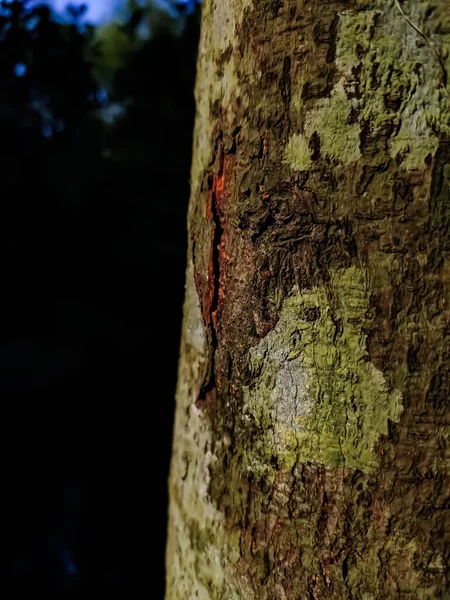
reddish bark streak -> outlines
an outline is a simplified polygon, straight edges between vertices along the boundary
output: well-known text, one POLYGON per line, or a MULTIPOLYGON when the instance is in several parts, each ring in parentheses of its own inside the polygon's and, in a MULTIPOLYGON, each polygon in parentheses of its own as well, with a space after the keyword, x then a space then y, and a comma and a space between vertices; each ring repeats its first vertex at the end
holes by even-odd
POLYGON ((220 169, 218 174, 214 173, 212 177, 212 184, 206 208, 206 216, 208 220, 215 222, 215 227, 211 235, 211 248, 208 269, 208 275, 207 292, 203 309, 203 314, 206 326, 212 325, 217 329, 218 313, 218 309, 220 300, 224 295, 224 282, 226 277, 224 269, 224 264, 230 259, 225 250, 225 221, 223 211, 224 204, 227 198, 226 187, 226 180, 230 170, 230 162, 227 156, 222 153, 220 169))

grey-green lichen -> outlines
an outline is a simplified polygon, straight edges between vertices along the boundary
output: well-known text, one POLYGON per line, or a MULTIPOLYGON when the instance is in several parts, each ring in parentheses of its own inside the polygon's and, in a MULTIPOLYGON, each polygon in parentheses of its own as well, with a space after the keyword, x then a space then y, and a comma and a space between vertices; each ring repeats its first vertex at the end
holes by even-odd
MULTIPOLYGON (((450 135, 450 93, 444 84, 450 70, 450 29, 445 24, 449 19, 438 6, 429 11, 427 2, 399 2, 374 0, 365 3, 365 9, 344 11, 340 14, 336 47, 336 65, 341 77, 328 97, 320 99, 304 118, 302 133, 291 136, 285 150, 285 161, 295 170, 307 170, 311 165, 307 141, 315 131, 319 137, 321 153, 328 158, 346 164, 359 160, 365 151, 362 135, 370 137, 369 151, 363 159, 375 165, 386 160, 386 146, 390 156, 399 160, 406 170, 424 168, 426 159, 434 155, 441 139, 450 135)), ((299 106, 295 98, 292 106, 299 106)))
POLYGON ((368 472, 378 463, 373 447, 381 435, 388 433, 388 420, 398 421, 402 411, 401 392, 390 389, 382 374, 369 360, 365 335, 361 327, 369 306, 368 277, 366 269, 353 267, 334 271, 329 285, 307 290, 295 290, 284 303, 277 326, 250 354, 256 385, 245 388, 244 418, 250 414, 265 432, 265 445, 249 452, 249 467, 263 474, 265 457, 272 455, 276 456, 282 468, 291 468, 296 461, 312 461, 331 466, 341 465, 368 472))
MULTIPOLYGON (((445 78, 443 70, 448 69, 449 34, 436 34, 437 23, 441 17, 433 10, 427 18, 427 2, 402 2, 402 9, 397 2, 383 2, 373 1, 373 10, 343 12, 340 16, 336 52, 336 64, 343 75, 346 92, 356 98, 355 109, 359 121, 364 123, 372 138, 383 140, 389 131, 389 154, 402 160, 402 166, 406 169, 422 168, 426 158, 435 154, 441 136, 450 134, 450 112, 449 95, 444 85, 445 78)), ((381 142, 378 154, 373 152, 372 161, 376 163, 383 159, 384 147, 381 142)))

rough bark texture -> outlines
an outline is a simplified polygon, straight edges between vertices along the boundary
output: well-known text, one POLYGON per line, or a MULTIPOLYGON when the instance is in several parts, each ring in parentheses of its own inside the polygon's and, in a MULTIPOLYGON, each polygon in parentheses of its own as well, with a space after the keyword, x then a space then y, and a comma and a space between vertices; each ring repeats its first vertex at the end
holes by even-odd
POLYGON ((198 108, 192 177, 186 295, 170 488, 171 499, 167 563, 167 599, 412 600, 450 598, 449 313, 450 284, 449 89, 450 6, 447 1, 404 0, 207 0, 204 9, 196 94, 198 108))

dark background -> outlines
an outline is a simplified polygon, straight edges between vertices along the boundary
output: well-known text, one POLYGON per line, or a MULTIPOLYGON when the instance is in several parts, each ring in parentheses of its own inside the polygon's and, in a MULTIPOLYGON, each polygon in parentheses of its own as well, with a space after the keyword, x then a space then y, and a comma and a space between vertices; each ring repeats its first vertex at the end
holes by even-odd
POLYGON ((0 394, 3 410, 3 493, 7 503, 5 548, 12 591, 76 592, 84 589, 151 592, 151 598, 163 598, 168 474, 184 281, 186 236, 185 231, 194 107, 193 93, 200 10, 195 2, 184 2, 169 12, 131 3, 127 20, 100 33, 82 22, 82 11, 73 10, 68 21, 56 20, 47 7, 4 1, 0 21, 0 128, 3 148, 0 211, 2 270, 1 363, 0 394))

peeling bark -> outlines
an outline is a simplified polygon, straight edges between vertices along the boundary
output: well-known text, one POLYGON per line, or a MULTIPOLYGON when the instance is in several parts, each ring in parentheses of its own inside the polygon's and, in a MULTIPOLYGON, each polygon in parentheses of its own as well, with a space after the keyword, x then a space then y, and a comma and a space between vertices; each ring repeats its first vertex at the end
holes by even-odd
POLYGON ((412 600, 450 599, 450 453, 449 448, 450 318, 450 93, 448 86, 450 35, 450 4, 412 0, 245 0, 207 0, 204 9, 196 91, 197 109, 190 209, 188 263, 170 488, 171 501, 167 553, 167 599, 412 600))

